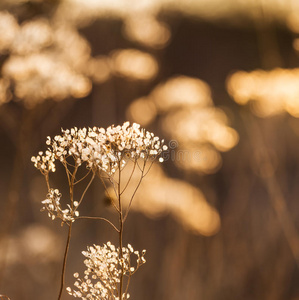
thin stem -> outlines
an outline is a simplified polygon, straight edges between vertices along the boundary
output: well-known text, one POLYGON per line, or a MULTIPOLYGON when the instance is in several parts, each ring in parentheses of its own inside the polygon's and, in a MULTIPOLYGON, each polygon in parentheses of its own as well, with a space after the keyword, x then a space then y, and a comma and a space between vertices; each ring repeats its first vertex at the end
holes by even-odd
POLYGON ((109 181, 110 181, 113 187, 115 194, 115 195, 118 200, 118 196, 119 194, 115 186, 115 184, 119 185, 119 183, 118 183, 111 177, 109 177, 109 181))
POLYGON ((87 191, 95 177, 96 173, 94 171, 91 179, 83 192, 79 201, 79 203, 77 207, 79 207, 87 191))
POLYGON ((129 273, 127 282, 126 287, 125 294, 127 294, 130 282, 131 277, 132 275, 130 270, 131 268, 131 258, 129 254, 129 273))
MULTIPOLYGON (((121 181, 121 172, 119 168, 119 173, 118 190, 118 196, 119 214, 119 239, 120 255, 120 259, 123 260, 122 239, 123 239, 123 219, 122 212, 121 193, 120 189, 121 181)), ((124 264, 122 264, 122 270, 120 280, 119 298, 122 299, 123 280, 124 266, 124 264)))
POLYGON ((97 220, 101 220, 105 221, 109 224, 118 232, 119 232, 119 230, 112 222, 107 219, 102 217, 98 217, 84 216, 78 216, 80 217, 76 217, 76 219, 88 219, 97 220))
POLYGON ((146 163, 146 159, 144 162, 143 169, 141 170, 140 168, 141 172, 141 175, 138 183, 133 193, 128 206, 126 210, 125 215, 123 221, 124 223, 128 215, 130 208, 132 204, 133 199, 139 187, 144 176, 144 171, 146 163))
POLYGON ((142 170, 140 166, 139 167, 139 163, 137 159, 136 163, 140 171, 142 172, 142 170))
POLYGON ((68 168, 66 163, 63 164, 63 165, 65 168, 67 176, 69 186, 71 183, 70 176, 70 172, 68 168))
MULTIPOLYGON (((64 255, 62 271, 61 276, 61 282, 60 289, 59 293, 58 300, 60 300, 62 295, 63 290, 65 281, 65 274, 67 258, 71 238, 72 222, 69 222, 71 223, 67 225, 69 226, 68 234, 65 251, 64 255)), ((74 197, 74 184, 75 178, 78 168, 77 164, 73 173, 72 172, 72 177, 70 178, 68 173, 68 169, 65 164, 65 166, 67 173, 69 184, 70 193, 70 197, 72 209, 73 209, 74 197)))
POLYGON ((109 198, 111 202, 111 203, 118 213, 119 213, 119 209, 118 208, 115 204, 111 196, 110 195, 110 194, 106 185, 102 176, 99 174, 99 177, 104 187, 105 191, 109 198))
POLYGON ((63 262, 62 272, 61 277, 60 291, 59 292, 58 300, 60 300, 62 295, 63 290, 65 281, 65 274, 67 259, 68 252, 69 250, 70 240, 71 238, 72 222, 69 224, 68 235, 65 250, 63 262))
POLYGON ((45 175, 46 182, 48 190, 49 191, 50 190, 49 177, 48 173, 46 174, 45 175))
POLYGON ((91 170, 90 168, 89 170, 86 175, 85 175, 80 179, 75 182, 74 181, 74 185, 75 185, 82 181, 90 174, 91 170))
MULTIPOLYGON (((144 177, 147 175, 152 167, 155 160, 153 158, 151 162, 151 163, 148 169, 143 176, 144 177)), ((155 156, 155 158, 156 158, 156 157, 155 156)), ((147 160, 146 161, 147 163, 147 160)))
POLYGON ((123 189, 121 193, 121 195, 124 193, 130 182, 132 177, 135 170, 136 165, 136 161, 135 160, 134 165, 132 171, 128 180, 125 187, 123 189))

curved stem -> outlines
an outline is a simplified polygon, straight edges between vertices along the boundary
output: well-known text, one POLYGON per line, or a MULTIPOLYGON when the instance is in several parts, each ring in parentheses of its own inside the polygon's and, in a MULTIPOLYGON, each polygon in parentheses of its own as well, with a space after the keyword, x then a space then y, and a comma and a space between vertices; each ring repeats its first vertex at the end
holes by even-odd
POLYGON ((143 169, 142 170, 140 169, 141 170, 141 174, 140 179, 133 193, 128 206, 126 210, 125 215, 123 219, 123 221, 124 223, 128 215, 133 199, 140 185, 142 180, 145 175, 144 174, 145 167, 146 165, 146 161, 144 161, 143 169))
POLYGON ((85 179, 89 174, 91 171, 91 169, 89 169, 89 170, 86 175, 85 175, 80 179, 75 182, 74 181, 74 185, 78 184, 79 183, 85 179))
POLYGON ((68 253, 69 249, 70 241, 71 237, 72 223, 70 223, 69 226, 67 241, 65 249, 64 257, 63 261, 63 265, 62 269, 61 278, 60 290, 59 293, 58 300, 60 300, 62 295, 65 281, 65 273, 67 258, 68 253))
POLYGON ((85 189, 84 192, 83 192, 81 197, 79 201, 78 207, 79 207, 87 191, 95 177, 96 173, 94 171, 91 179, 85 189))
POLYGON ((69 171, 66 163, 63 163, 63 165, 65 169, 68 181, 69 186, 71 184, 70 175, 70 171, 69 171))
POLYGON ((125 186, 121 192, 121 195, 124 193, 130 182, 132 177, 135 170, 136 164, 136 162, 134 162, 133 168, 129 178, 125 186))
POLYGON ((109 224, 118 232, 119 232, 119 228, 118 230, 117 228, 112 222, 107 219, 102 217, 98 217, 84 216, 78 216, 80 217, 76 217, 76 219, 86 219, 97 220, 101 220, 105 221, 109 224))
MULTIPOLYGON (((148 174, 152 167, 154 162, 154 159, 152 159, 151 163, 148 169, 144 174, 143 177, 144 177, 148 174)), ((148 160, 145 160, 145 164, 147 161, 148 160)), ((145 167, 144 165, 144 169, 145 171, 145 167)))

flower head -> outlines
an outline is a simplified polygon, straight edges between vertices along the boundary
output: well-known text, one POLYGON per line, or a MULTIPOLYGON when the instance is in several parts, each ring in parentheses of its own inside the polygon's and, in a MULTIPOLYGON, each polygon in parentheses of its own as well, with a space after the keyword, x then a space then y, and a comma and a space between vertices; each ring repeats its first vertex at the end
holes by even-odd
POLYGON ((60 201, 61 197, 61 194, 58 189, 50 189, 45 200, 42 201, 43 206, 41 210, 44 211, 44 210, 48 211, 48 216, 53 220, 57 218, 61 219, 64 222, 72 222, 76 219, 74 217, 79 215, 79 212, 71 208, 72 207, 68 204, 67 203, 68 208, 63 210, 61 207, 60 201))
MULTIPOLYGON (((130 126, 130 122, 126 122, 121 126, 111 126, 106 129, 96 127, 79 129, 75 127, 69 130, 62 130, 62 134, 55 136, 52 140, 49 136, 46 143, 49 147, 45 154, 41 151, 37 157, 32 157, 35 167, 43 173, 55 172, 55 161, 58 160, 64 165, 71 156, 77 166, 86 163, 87 167, 97 171, 103 171, 110 176, 114 174, 119 168, 123 168, 128 160, 136 160, 140 158, 145 159, 154 159, 161 154, 162 151, 168 149, 163 140, 161 140, 152 133, 141 128, 139 124, 134 123, 130 126)), ((160 162, 164 161, 161 158, 160 162)))
MULTIPOLYGON (((84 263, 86 267, 83 278, 80 278, 78 273, 74 274, 75 281, 74 285, 78 290, 72 290, 69 286, 66 291, 72 296, 84 299, 91 299, 114 300, 118 299, 118 286, 121 276, 127 276, 128 278, 134 274, 141 265, 145 263, 144 255, 146 254, 144 249, 140 255, 138 251, 134 251, 133 247, 129 243, 127 247, 122 247, 122 252, 108 241, 107 243, 102 246, 95 245, 87 248, 87 251, 83 251, 82 253, 85 257, 84 263), (132 255, 136 255, 137 259, 135 265, 132 265, 132 255)), ((128 293, 123 293, 121 298, 122 300, 127 299, 130 297, 128 293)))

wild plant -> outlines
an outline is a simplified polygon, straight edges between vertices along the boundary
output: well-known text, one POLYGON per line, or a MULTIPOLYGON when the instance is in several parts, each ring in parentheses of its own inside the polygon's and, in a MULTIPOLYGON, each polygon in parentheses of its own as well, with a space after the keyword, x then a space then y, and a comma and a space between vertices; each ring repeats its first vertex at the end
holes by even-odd
POLYGON ((123 246, 123 239, 124 225, 126 221, 135 195, 143 179, 150 170, 153 163, 159 156, 159 161, 163 162, 161 152, 168 149, 164 142, 152 133, 140 128, 140 124, 126 122, 121 126, 111 126, 106 129, 97 127, 80 129, 76 128, 64 130, 52 139, 48 137, 46 141, 48 148, 45 152, 39 152, 37 156, 32 156, 32 161, 37 169, 44 175, 48 191, 46 199, 42 201, 42 211, 46 211, 52 220, 59 219, 62 225, 68 226, 68 233, 64 255, 58 299, 61 299, 64 288, 67 259, 72 233, 72 227, 74 222, 79 219, 102 220, 110 224, 118 235, 118 246, 113 245, 109 240, 106 244, 89 246, 82 253, 85 258, 84 262, 86 269, 82 278, 76 271, 74 289, 67 287, 67 292, 72 296, 83 299, 89 299, 122 300, 130 297, 128 290, 132 275, 145 263, 145 249, 141 252, 134 250, 131 244, 123 246), (79 209, 85 198, 87 192, 95 178, 99 178, 114 209, 118 216, 118 224, 114 224, 112 221, 100 216, 80 216, 79 209), (50 174, 55 172, 57 162, 63 166, 67 180, 69 193, 66 207, 62 207, 61 198, 65 198, 57 188, 53 188, 50 183, 50 174), (124 195, 135 172, 139 173, 139 181, 125 202, 124 195), (87 182, 82 194, 75 193, 75 185, 83 182, 87 182), (124 168, 130 168, 128 176, 124 176, 124 168))

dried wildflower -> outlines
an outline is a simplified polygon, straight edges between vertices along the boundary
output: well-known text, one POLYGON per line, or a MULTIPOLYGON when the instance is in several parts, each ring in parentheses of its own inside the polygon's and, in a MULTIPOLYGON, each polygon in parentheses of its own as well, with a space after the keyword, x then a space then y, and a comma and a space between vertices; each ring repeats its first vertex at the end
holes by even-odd
MULTIPOLYGON (((35 166, 45 177, 48 188, 48 194, 46 199, 42 201, 43 208, 53 220, 59 218, 69 226, 68 235, 61 278, 61 285, 58 299, 60 300, 62 295, 67 256, 71 237, 72 223, 77 219, 86 219, 103 220, 110 224, 119 235, 119 249, 109 242, 103 246, 96 246, 90 247, 82 253, 86 258, 84 262, 87 268, 84 273, 84 277, 80 278, 78 273, 74 273, 76 290, 67 287, 67 291, 70 295, 83 299, 122 300, 130 298, 128 291, 130 278, 145 261, 145 249, 140 255, 130 244, 126 247, 122 247, 123 228, 136 192, 142 180, 151 168, 154 159, 158 157, 167 147, 164 142, 152 133, 140 128, 140 124, 126 122, 121 126, 111 126, 106 129, 97 127, 80 129, 76 127, 62 131, 61 135, 57 135, 52 139, 48 137, 46 143, 49 147, 45 153, 41 152, 31 159, 35 166), (99 176, 115 210, 119 215, 119 226, 104 217, 80 216, 78 209, 95 176, 99 176), (68 181, 70 201, 66 209, 61 209, 61 195, 58 189, 50 188, 49 174, 56 171, 56 162, 60 162, 65 169, 68 181), (132 178, 136 164, 140 172, 140 177, 134 191, 129 199, 129 204, 124 208, 122 195, 127 188, 132 178), (130 178, 124 183, 121 179, 121 173, 128 163, 132 161, 133 165, 130 178), (87 178, 89 180, 78 199, 73 187, 87 178), (88 170, 80 179, 77 171, 81 166, 85 166, 88 170), (116 197, 111 198, 105 182, 112 185, 116 197), (136 256, 136 262, 132 264, 131 256, 136 256), (146 168, 148 160, 150 166, 146 168), (140 166, 141 159, 144 163, 140 166), (114 176, 117 172, 118 176, 114 176)), ((158 161, 164 162, 161 156, 158 161)))
MULTIPOLYGON (((55 172, 55 160, 59 160, 62 164, 67 163, 68 158, 72 157, 76 165, 80 165, 85 162, 88 168, 98 171, 103 171, 111 176, 120 168, 124 167, 129 159, 136 160, 140 158, 145 159, 153 159, 160 155, 163 150, 167 149, 167 146, 163 144, 164 140, 160 141, 160 139, 150 132, 140 128, 139 124, 133 123, 131 127, 129 122, 125 122, 122 126, 111 126, 106 129, 96 127, 79 129, 75 127, 69 130, 62 130, 62 134, 55 136, 53 140, 48 136, 46 143, 49 147, 44 155, 41 151, 38 156, 31 158, 35 165, 42 173, 49 172, 55 172)), ((164 160, 160 159, 161 163, 164 160)))
MULTIPOLYGON (((79 216, 79 212, 74 209, 73 210, 69 204, 66 204, 68 208, 63 210, 61 207, 60 200, 62 195, 61 194, 58 189, 50 189, 46 199, 42 201, 43 206, 41 210, 42 211, 48 210, 48 216, 53 220, 57 218, 61 219, 64 222, 73 222, 75 216, 79 216)), ((73 206, 76 207, 76 205, 73 206)))
MULTIPOLYGON (((127 247, 122 247, 122 255, 120 252, 120 248, 117 248, 109 242, 101 246, 95 245, 86 249, 88 250, 81 253, 86 257, 84 263, 87 268, 84 273, 84 277, 80 278, 78 273, 74 274, 75 281, 74 285, 78 290, 72 290, 69 286, 66 291, 72 296, 84 299, 89 299, 114 300, 119 299, 118 285, 121 279, 121 276, 125 276, 129 278, 134 274, 141 265, 145 263, 144 254, 145 256, 145 250, 143 250, 141 256, 138 251, 134 251, 133 247, 129 243, 127 247), (131 257, 133 255, 137 256, 136 264, 133 267, 131 257)), ((126 292, 122 294, 121 299, 127 299, 131 296, 126 292)))
POLYGON ((31 159, 31 160, 34 164, 35 167, 40 170, 43 175, 45 175, 49 173, 50 172, 54 172, 56 171, 55 162, 55 155, 51 151, 47 151, 46 150, 45 155, 41 150, 35 158, 34 155, 31 159))

